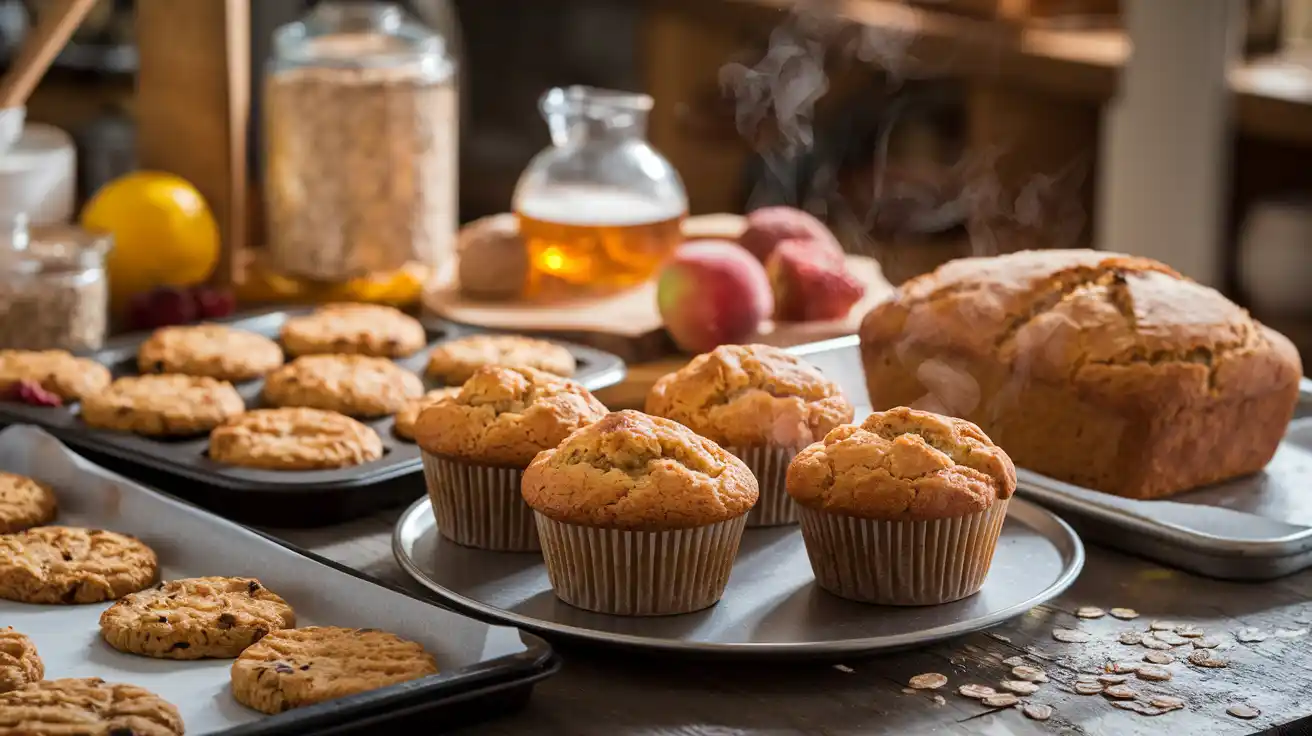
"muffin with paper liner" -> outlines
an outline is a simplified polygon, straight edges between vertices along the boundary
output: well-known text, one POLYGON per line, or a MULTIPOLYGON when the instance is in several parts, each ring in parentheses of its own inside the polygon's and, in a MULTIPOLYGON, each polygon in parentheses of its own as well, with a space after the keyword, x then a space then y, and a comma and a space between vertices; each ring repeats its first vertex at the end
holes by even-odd
POLYGON ((969 597, 981 588, 988 573, 1016 481, 1014 463, 976 425, 959 419, 902 407, 872 414, 860 425, 842 425, 797 455, 787 471, 787 491, 798 504, 804 541, 817 583, 824 589, 847 599, 889 605, 934 605, 969 597))
POLYGON ((708 439, 671 420, 629 410, 612 413, 572 434, 556 448, 542 452, 523 474, 523 499, 534 511, 549 579, 558 598, 573 606, 602 613, 636 616, 680 614, 707 608, 719 600, 727 584, 748 514, 758 497, 757 482, 743 462, 708 439))
POLYGON ((607 410, 586 388, 574 381, 530 368, 486 366, 480 368, 452 395, 437 399, 422 410, 413 430, 416 443, 420 446, 426 484, 440 533, 452 541, 465 546, 498 551, 531 551, 539 549, 534 520, 520 494, 521 474, 539 452, 556 446, 574 431, 605 416, 607 410))
POLYGON ((852 420, 855 411, 836 383, 827 379, 816 366, 781 349, 764 345, 726 345, 694 358, 684 368, 659 378, 648 394, 645 406, 647 413, 672 419, 717 443, 743 460, 758 480, 761 498, 747 519, 747 527, 778 526, 797 522, 797 508, 784 489, 788 465, 799 450, 824 437, 831 429, 852 420))

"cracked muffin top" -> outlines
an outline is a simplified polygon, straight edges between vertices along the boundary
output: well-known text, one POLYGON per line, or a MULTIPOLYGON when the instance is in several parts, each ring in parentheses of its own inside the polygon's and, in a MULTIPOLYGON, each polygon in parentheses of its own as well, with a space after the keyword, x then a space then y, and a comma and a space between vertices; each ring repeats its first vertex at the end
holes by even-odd
POLYGON ((628 410, 612 413, 570 435, 558 447, 540 453, 523 475, 522 490, 525 501, 537 512, 562 523, 627 530, 648 531, 695 528, 741 517, 751 509, 758 497, 757 481, 743 462, 712 441, 671 420, 628 410))
POLYGON ((786 488, 794 500, 810 508, 869 519, 918 521, 965 516, 985 510, 997 500, 1010 498, 1016 487, 1014 463, 975 424, 959 419, 901 407, 871 414, 861 425, 845 425, 832 430, 825 438, 802 451, 788 468, 786 488))
POLYGON ((608 410, 579 383, 546 372, 524 367, 483 366, 475 371, 456 394, 439 400, 422 410, 414 429, 415 441, 427 452, 483 464, 526 467, 540 451, 555 447, 572 432, 603 417, 608 410))
POLYGON ((646 412, 674 420, 726 447, 802 447, 823 438, 830 430, 853 419, 853 407, 842 394, 837 384, 825 378, 817 367, 778 348, 762 345, 726 345, 692 359, 687 366, 658 380, 647 396, 646 412))

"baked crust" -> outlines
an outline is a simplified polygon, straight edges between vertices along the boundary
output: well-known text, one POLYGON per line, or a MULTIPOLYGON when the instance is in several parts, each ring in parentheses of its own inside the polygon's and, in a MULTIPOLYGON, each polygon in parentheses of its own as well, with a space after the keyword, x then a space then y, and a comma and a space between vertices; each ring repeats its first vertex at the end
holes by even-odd
POLYGON ((508 367, 527 367, 566 377, 572 376, 577 368, 574 356, 564 347, 548 341, 514 335, 476 334, 439 344, 430 354, 425 371, 427 376, 449 385, 459 385, 468 380, 477 369, 485 365, 498 365, 508 367))
POLYGON ((258 377, 282 365, 284 361, 282 350, 275 342, 261 335, 218 324, 183 325, 159 328, 138 349, 138 368, 141 373, 177 373, 233 381, 244 381, 258 377))
POLYGON ((648 393, 645 409, 649 414, 670 418, 725 447, 739 448, 764 446, 797 447, 819 440, 835 427, 852 420, 855 411, 836 383, 828 380, 815 366, 778 348, 764 345, 726 345, 694 358, 688 365, 659 379, 648 393))
POLYGON ((746 514, 758 500, 757 482, 743 462, 710 440, 673 421, 630 410, 615 412, 570 434, 558 447, 541 452, 524 473, 521 492, 532 509, 558 522, 586 526, 642 531, 694 528, 733 519, 746 514))
POLYGON ((108 368, 88 358, 80 358, 61 350, 28 351, 24 350, 0 350, 0 393, 8 392, 15 385, 25 380, 38 382, 45 390, 56 394, 66 401, 74 401, 103 390, 111 383, 111 374, 108 368))
POLYGON ((877 520, 916 521, 961 517, 987 510, 996 500, 1010 498, 1016 487, 1015 469, 1009 457, 974 424, 955 418, 902 407, 872 414, 860 425, 845 425, 830 432, 823 440, 804 449, 790 464, 786 484, 789 495, 799 503, 817 510, 877 520))
POLYGON ((334 354, 354 354, 378 357, 400 358, 413 354, 423 347, 426 341, 425 330, 419 321, 394 308, 383 305, 356 303, 329 303, 319 307, 312 313, 288 319, 281 329, 280 338, 285 349, 292 356, 327 353, 334 354))
POLYGON ((603 418, 607 409, 579 383, 535 369, 482 366, 454 395, 440 399, 423 410, 414 428, 415 441, 427 452, 482 464, 526 467, 539 452, 556 446, 576 429, 603 418))
POLYGON ((388 359, 352 354, 314 354, 300 357, 270 373, 266 378, 261 397, 268 405, 278 407, 309 407, 359 417, 374 417, 397 412, 411 399, 420 397, 424 393, 422 379, 388 359))
POLYGON ((905 405, 961 416, 976 423, 1022 466, 1068 482, 1131 497, 1154 498, 1256 471, 1270 461, 1295 407, 1302 365, 1290 341, 1253 320, 1248 313, 1213 290, 1189 280, 1157 261, 1091 250, 1055 250, 956 260, 906 283, 893 298, 870 311, 860 327, 862 354, 873 409, 905 405))

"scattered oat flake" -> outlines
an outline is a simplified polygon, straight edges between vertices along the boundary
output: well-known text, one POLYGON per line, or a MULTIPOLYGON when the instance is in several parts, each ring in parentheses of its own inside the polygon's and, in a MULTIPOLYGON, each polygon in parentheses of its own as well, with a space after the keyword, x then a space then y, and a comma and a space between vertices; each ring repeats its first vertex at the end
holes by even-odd
POLYGON ((1083 619, 1096 619, 1101 618, 1106 615, 1106 612, 1100 608, 1092 606, 1084 606, 1077 609, 1075 613, 1076 616, 1083 619))
POLYGON ((1264 641, 1268 638, 1268 634, 1256 628, 1247 627, 1241 629, 1235 633, 1235 637, 1239 642, 1248 643, 1256 643, 1264 641))
POLYGON ((1076 678, 1076 682, 1096 682, 1099 680, 1099 676, 1091 674, 1078 674, 1076 678))
POLYGON ((1022 711, 1027 718, 1038 721, 1045 721, 1052 717, 1053 712, 1053 708, 1047 705, 1034 703, 1025 703, 1022 707, 1022 711))
POLYGON ((1150 623, 1150 630, 1155 632, 1160 631, 1171 631, 1176 628, 1177 624, 1167 621, 1154 621, 1150 623))
POLYGON ((990 632, 988 635, 996 640, 1006 643, 1011 643, 1012 639, 1004 635, 990 632))
POLYGON ((1103 693, 1106 697, 1117 699, 1132 699, 1136 697, 1138 693, 1128 685, 1120 684, 1105 687, 1103 693))
POLYGON ((982 698, 982 702, 985 706, 997 708, 1005 708, 1012 707, 1020 702, 1019 698, 1014 694, 1008 693, 1003 693, 982 698))
POLYGON ((1172 645, 1160 639, 1153 635, 1148 635, 1143 638, 1141 645, 1149 649, 1163 651, 1170 650, 1172 645))
POLYGON ((1164 667, 1153 665, 1145 665, 1138 670, 1136 674, 1139 679, 1150 681, 1166 681, 1172 678, 1171 672, 1164 667))
POLYGON ((1261 715, 1261 711, 1253 707, 1246 704, 1234 704, 1227 708, 1227 713, 1232 716, 1243 719, 1250 719, 1255 718, 1261 715))
POLYGON ((1197 649, 1215 649, 1222 643, 1220 637, 1210 636, 1206 636, 1199 639, 1193 640, 1192 645, 1197 649))
POLYGON ((974 699, 981 699, 992 696, 997 694, 993 688, 986 686, 974 684, 967 684, 959 687, 957 691, 959 695, 974 699))
POLYGON ((1002 664, 1011 667, 1025 665, 1027 661, 1024 657, 1018 656, 1013 656, 1002 660, 1002 664))
POLYGON ((1161 651, 1151 651, 1144 655, 1144 661, 1148 662, 1155 665, 1166 665, 1174 662, 1175 658, 1172 654, 1161 651))
POLYGON ((855 671, 850 667, 846 665, 842 664, 833 665, 833 668, 841 672, 848 673, 854 673, 855 671))
POLYGON ((909 679, 908 685, 915 690, 932 690, 937 689, 947 684, 948 678, 940 673, 932 672, 915 675, 909 679))
POLYGON ((1150 704, 1155 707, 1170 709, 1174 710, 1185 708, 1186 702, 1182 699, 1177 697, 1164 695, 1157 695, 1151 699, 1150 704))
POLYGON ((1227 667, 1227 661, 1217 656, 1209 650, 1204 649, 1194 651, 1189 655, 1188 660, 1191 664, 1202 667, 1211 668, 1222 668, 1227 667))
POLYGON ((1012 673, 1014 676, 1020 679, 1033 682, 1048 682, 1048 676, 1043 670, 1036 667, 1021 665, 1013 668, 1012 673))
POLYGON ((916 694, 917 690, 908 687, 903 689, 902 687, 901 692, 905 694, 916 694))
POLYGON ((941 695, 935 694, 932 699, 935 704, 941 706, 946 704, 946 699, 941 695))
POLYGON ((1175 709, 1155 707, 1139 701, 1123 700, 1111 702, 1111 705, 1117 708, 1130 711, 1147 716, 1158 716, 1170 712, 1175 709))
POLYGON ((1276 629, 1275 636, 1282 638, 1294 638, 1306 635, 1308 632, 1308 628, 1302 628, 1298 629, 1276 629))
POLYGON ((1138 669, 1143 666, 1143 662, 1127 661, 1108 663, 1106 668, 1109 672, 1123 674, 1137 672, 1138 669))
POLYGON ((1140 614, 1136 610, 1128 608, 1111 608, 1109 614, 1113 617, 1122 620, 1132 620, 1138 618, 1140 614))
POLYGON ((1192 624, 1183 624, 1175 629, 1174 633, 1182 637, 1191 638, 1198 638, 1205 635, 1204 630, 1197 626, 1192 624))
POLYGON ((1097 681, 1107 685, 1124 683, 1128 678, 1128 676, 1119 674, 1106 674, 1096 677, 1097 681))
POLYGON ((1164 631, 1155 633, 1153 637, 1172 646, 1181 646, 1189 643, 1190 640, 1177 634, 1172 631, 1164 631))
POLYGON ((1102 693, 1104 689, 1103 685, 1095 682, 1091 683, 1087 682, 1077 682, 1074 686, 1074 691, 1079 694, 1084 695, 1094 695, 1102 693))
POLYGON ((1060 642, 1077 644, 1090 642, 1091 637, 1088 633, 1078 630, 1062 628, 1057 628, 1052 631, 1052 638, 1060 642))
POLYGON ((1121 644, 1128 645, 1138 645, 1142 644, 1145 635, 1141 632, 1135 631, 1125 631, 1120 634, 1118 639, 1121 644))
POLYGON ((1036 683, 1023 680, 1008 680, 1000 682, 1000 685, 1004 690, 1021 695, 1029 695, 1035 693, 1040 689, 1040 685, 1036 683))

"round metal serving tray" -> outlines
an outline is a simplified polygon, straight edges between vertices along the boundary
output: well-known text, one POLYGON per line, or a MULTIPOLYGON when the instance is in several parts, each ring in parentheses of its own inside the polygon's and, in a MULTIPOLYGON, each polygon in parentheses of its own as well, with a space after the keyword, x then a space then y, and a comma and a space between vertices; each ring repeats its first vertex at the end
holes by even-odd
POLYGON ((628 617, 597 614, 572 607, 555 598, 540 554, 491 552, 458 546, 438 534, 430 503, 425 497, 409 508, 398 521, 393 538, 394 557, 408 574, 459 609, 537 632, 575 637, 603 643, 677 652, 730 655, 811 656, 899 649, 950 638, 999 624, 1059 595, 1076 579, 1084 563, 1084 546, 1070 527, 1050 512, 1024 500, 1013 497, 988 579, 980 592, 964 600, 932 607, 885 607, 860 604, 835 597, 816 587, 798 526, 746 530, 727 589, 720 603, 704 611, 669 617, 628 617))

